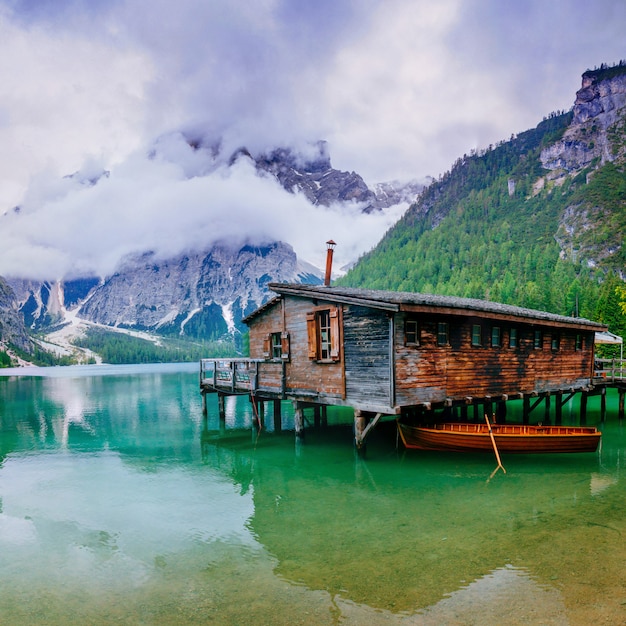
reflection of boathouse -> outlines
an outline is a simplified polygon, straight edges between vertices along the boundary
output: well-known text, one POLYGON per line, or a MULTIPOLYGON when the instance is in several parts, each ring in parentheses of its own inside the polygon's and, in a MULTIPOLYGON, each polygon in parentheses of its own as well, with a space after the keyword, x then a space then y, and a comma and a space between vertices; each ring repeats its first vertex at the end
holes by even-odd
POLYGON ((250 359, 204 359, 201 364, 201 391, 224 395, 249 393, 256 403, 275 399, 275 419, 282 399, 295 402, 297 434, 303 429, 302 409, 313 407, 317 418, 328 404, 354 407, 356 443, 362 445, 372 416, 371 426, 382 416, 443 410, 443 416, 481 420, 484 412, 495 415, 497 421, 505 420, 507 399, 523 399, 523 422, 528 422, 530 413, 543 403, 545 413, 539 418, 548 422, 552 398, 556 423, 560 423, 562 405, 576 393, 581 391, 581 419, 584 423, 587 394, 593 390, 594 334, 607 328, 595 322, 479 300, 421 294, 293 284, 269 284, 278 295, 243 320, 249 326, 250 359))

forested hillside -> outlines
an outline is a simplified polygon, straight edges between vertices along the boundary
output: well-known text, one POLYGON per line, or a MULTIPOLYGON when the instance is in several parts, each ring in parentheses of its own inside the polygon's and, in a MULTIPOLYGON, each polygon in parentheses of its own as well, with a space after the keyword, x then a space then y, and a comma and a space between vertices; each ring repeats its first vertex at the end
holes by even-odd
MULTIPOLYGON (((626 250, 623 245, 626 228, 626 173, 623 155, 625 109, 606 133, 593 119, 575 127, 577 133, 587 132, 584 147, 593 150, 596 142, 605 141, 610 147, 609 159, 594 158, 579 168, 548 170, 542 162, 542 152, 560 140, 566 131, 572 133, 573 112, 552 114, 534 129, 527 131, 480 154, 465 155, 454 164, 451 170, 430 185, 375 249, 363 257, 339 283, 350 286, 443 294, 486 299, 568 315, 579 315, 607 323, 613 332, 626 336, 626 320, 620 308, 620 288, 626 275, 626 250)), ((626 69, 620 65, 617 73, 623 75, 626 69)))

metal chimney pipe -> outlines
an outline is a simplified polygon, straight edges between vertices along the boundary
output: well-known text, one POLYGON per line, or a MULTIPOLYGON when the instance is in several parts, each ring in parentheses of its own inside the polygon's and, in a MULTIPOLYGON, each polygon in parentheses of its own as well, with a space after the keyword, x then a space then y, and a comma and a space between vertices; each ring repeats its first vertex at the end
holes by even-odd
POLYGON ((332 240, 326 241, 327 249, 326 269, 325 273, 324 286, 330 286, 332 269, 333 251, 336 245, 336 243, 332 240))

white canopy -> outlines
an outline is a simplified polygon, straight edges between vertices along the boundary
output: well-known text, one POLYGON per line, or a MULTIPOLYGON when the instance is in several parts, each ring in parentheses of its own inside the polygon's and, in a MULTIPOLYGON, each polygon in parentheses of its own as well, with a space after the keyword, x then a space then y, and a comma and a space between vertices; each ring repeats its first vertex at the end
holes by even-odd
POLYGON ((595 344, 620 344, 620 360, 623 360, 623 341, 622 337, 614 334, 608 331, 601 332, 595 332, 595 344))
POLYGON ((601 332, 595 332, 595 344, 622 344, 623 340, 621 336, 616 335, 608 331, 601 332))

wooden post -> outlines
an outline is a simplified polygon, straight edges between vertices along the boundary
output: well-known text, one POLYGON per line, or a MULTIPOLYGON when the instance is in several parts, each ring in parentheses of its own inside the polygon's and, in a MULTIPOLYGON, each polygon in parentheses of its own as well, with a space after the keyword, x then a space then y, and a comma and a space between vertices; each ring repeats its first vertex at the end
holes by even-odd
POLYGON ((304 429, 304 419, 303 408, 299 402, 295 401, 294 404, 294 421, 296 440, 303 441, 305 432, 304 429))
POLYGON ((208 412, 206 395, 206 391, 202 390, 201 392, 202 400, 202 413, 205 418, 208 416, 208 412))
POLYGON ((221 393, 218 393, 218 410, 220 427, 225 426, 225 395, 221 393))
POLYGON ((321 422, 323 427, 327 427, 328 423, 327 412, 327 407, 326 405, 322 405, 321 410, 321 422))
POLYGON ((282 430, 281 407, 281 400, 273 400, 273 412, 274 432, 279 432, 282 430))
POLYGON ((359 409, 354 409, 354 424, 355 442, 355 446, 358 456, 365 457, 366 447, 363 437, 363 433, 367 425, 368 419, 363 411, 359 409))
POLYGON ((493 405, 492 401, 491 396, 485 396, 484 407, 484 411, 485 413, 488 417, 490 421, 493 421, 493 405))
POLYGON ((265 402, 263 401, 259 401, 257 402, 258 406, 258 415, 260 423, 259 426, 262 430, 265 430, 265 402))
POLYGON ((529 423, 530 408, 530 397, 526 394, 524 394, 523 399, 523 421, 524 425, 529 423))
POLYGON ((507 410, 507 405, 506 400, 501 400, 497 402, 496 411, 496 424, 503 424, 506 422, 507 410))
POLYGON ((555 425, 562 425, 562 416, 563 396, 563 392, 559 391, 556 395, 555 414, 555 425))
POLYGON ((544 423, 546 424, 550 424, 550 418, 551 400, 551 396, 549 391, 545 395, 545 402, 544 423))
POLYGON ((582 391, 580 403, 580 425, 586 425, 587 409, 588 391, 582 391))
POLYGON ((321 419, 320 407, 319 405, 315 405, 313 409, 314 413, 314 426, 316 429, 320 427, 321 419))
POLYGON ((618 418, 621 420, 625 419, 624 418, 625 400, 625 392, 623 389, 619 389, 618 412, 618 418))
POLYGON ((601 407, 600 416, 601 422, 604 422, 606 417, 606 387, 602 387, 601 392, 601 407))
POLYGON ((474 400, 473 403, 473 421, 477 423, 477 422, 482 421, 483 418, 481 417, 480 404, 478 400, 474 400))

